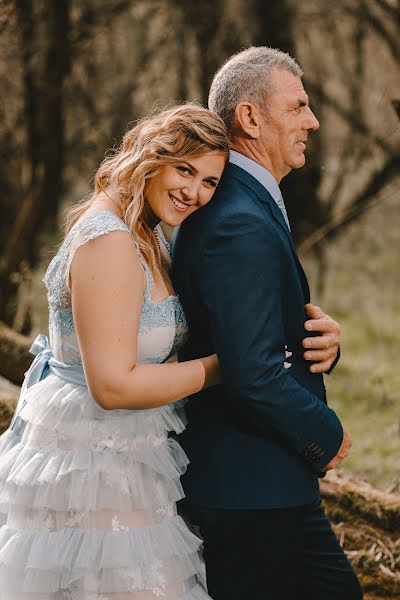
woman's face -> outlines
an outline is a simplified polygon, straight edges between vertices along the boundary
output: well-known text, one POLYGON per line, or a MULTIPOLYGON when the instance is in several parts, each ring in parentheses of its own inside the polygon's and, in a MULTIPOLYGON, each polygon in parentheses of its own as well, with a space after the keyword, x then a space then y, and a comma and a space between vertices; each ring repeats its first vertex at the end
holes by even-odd
POLYGON ((146 194, 147 203, 152 213, 154 226, 159 220, 174 227, 182 223, 185 218, 210 201, 215 191, 225 165, 225 155, 215 152, 211 152, 195 158, 183 159, 175 164, 163 166, 158 174, 150 180, 146 194))

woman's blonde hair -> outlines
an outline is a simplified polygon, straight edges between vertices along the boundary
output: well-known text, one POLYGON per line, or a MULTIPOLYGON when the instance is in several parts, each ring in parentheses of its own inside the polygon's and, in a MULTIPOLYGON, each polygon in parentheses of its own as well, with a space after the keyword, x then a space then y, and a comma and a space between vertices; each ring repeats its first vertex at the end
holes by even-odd
POLYGON ((121 146, 105 158, 95 176, 93 192, 85 200, 68 210, 65 229, 67 234, 100 193, 106 193, 115 203, 123 219, 137 242, 145 260, 154 275, 160 270, 160 252, 154 231, 145 223, 144 216, 146 190, 150 179, 157 174, 163 166, 179 162, 186 158, 197 157, 210 152, 219 152, 228 158, 229 150, 228 139, 225 125, 218 115, 195 103, 188 103, 167 109, 142 119, 124 135, 121 146))

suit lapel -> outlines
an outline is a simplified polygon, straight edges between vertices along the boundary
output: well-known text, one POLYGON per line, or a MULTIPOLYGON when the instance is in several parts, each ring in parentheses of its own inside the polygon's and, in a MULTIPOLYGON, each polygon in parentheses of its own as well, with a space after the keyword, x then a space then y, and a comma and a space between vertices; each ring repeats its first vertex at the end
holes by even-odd
POLYGON ((266 199, 268 206, 275 220, 278 224, 280 234, 282 237, 282 230, 284 230, 285 238, 287 240, 289 240, 290 245, 299 273, 302 285, 302 287, 306 303, 310 302, 310 292, 308 283, 306 275, 298 257, 297 252, 294 245, 292 236, 286 224, 285 220, 281 211, 274 200, 266 190, 266 194, 269 196, 266 199))
POLYGON ((306 303, 310 301, 310 292, 307 278, 298 257, 291 233, 287 226, 285 219, 281 210, 267 189, 255 178, 239 166, 229 163, 226 169, 228 175, 231 170, 231 175, 245 185, 253 190, 261 202, 265 205, 272 217, 279 233, 280 237, 284 239, 289 245, 295 260, 298 270, 306 303))
POLYGON ((293 239, 290 230, 289 230, 282 212, 274 199, 268 191, 264 188, 264 196, 259 198, 268 205, 273 217, 278 224, 280 228, 284 231, 285 235, 289 242, 293 252, 296 254, 296 250, 294 246, 293 239))

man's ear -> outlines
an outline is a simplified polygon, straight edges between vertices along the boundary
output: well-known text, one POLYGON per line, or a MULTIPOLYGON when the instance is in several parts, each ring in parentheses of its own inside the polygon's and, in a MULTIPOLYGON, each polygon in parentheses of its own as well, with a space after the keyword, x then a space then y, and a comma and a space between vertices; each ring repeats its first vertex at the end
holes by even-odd
POLYGON ((241 137, 245 136, 252 139, 257 139, 260 137, 261 127, 260 111, 256 105, 248 101, 243 101, 236 106, 232 129, 236 137, 241 137))

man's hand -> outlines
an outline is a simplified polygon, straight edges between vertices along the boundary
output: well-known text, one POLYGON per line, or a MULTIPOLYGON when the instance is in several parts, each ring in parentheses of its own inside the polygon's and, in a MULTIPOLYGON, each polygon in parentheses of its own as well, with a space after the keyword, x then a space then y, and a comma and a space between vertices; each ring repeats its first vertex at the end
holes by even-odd
POLYGON ((322 334, 319 336, 303 338, 303 347, 307 349, 304 355, 305 360, 315 361, 316 364, 310 365, 310 371, 313 373, 325 372, 329 370, 336 358, 339 349, 340 339, 340 326, 336 321, 326 314, 317 306, 310 303, 305 305, 306 312, 310 319, 306 321, 304 326, 307 331, 316 331, 322 334))
POLYGON ((339 449, 337 455, 321 470, 324 472, 328 471, 336 467, 341 464, 341 463, 349 454, 352 443, 351 437, 349 433, 344 430, 343 433, 343 438, 342 443, 339 449))

